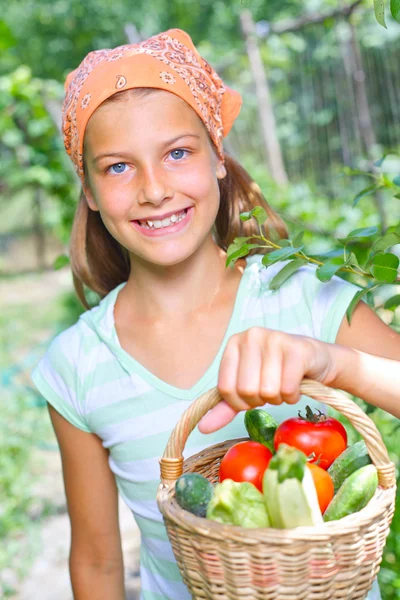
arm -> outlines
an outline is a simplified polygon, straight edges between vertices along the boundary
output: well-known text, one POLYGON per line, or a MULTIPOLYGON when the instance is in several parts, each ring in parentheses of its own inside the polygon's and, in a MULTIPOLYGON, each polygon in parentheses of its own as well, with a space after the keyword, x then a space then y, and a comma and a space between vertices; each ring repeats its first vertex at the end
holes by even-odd
POLYGON ((371 308, 361 301, 358 304, 353 314, 350 326, 345 316, 343 319, 336 338, 336 343, 346 346, 374 355, 389 358, 400 361, 400 335, 382 321, 371 308))
POLYGON ((400 419, 400 361, 376 356, 335 344, 336 345, 327 345, 332 362, 336 365, 336 375, 329 381, 322 381, 330 386, 341 389, 361 398, 367 402, 390 413, 400 419))
POLYGON ((50 415, 60 448, 62 460, 64 481, 71 526, 71 546, 69 563, 72 586, 75 600, 124 600, 124 572, 118 516, 118 495, 114 477, 108 465, 108 453, 103 447, 98 437, 93 434, 87 433, 73 426, 53 408, 49 406, 50 415))
POLYGON ((221 361, 218 383, 218 387, 224 400, 204 417, 198 426, 201 432, 208 433, 224 426, 232 420, 237 412, 265 404, 296 403, 299 399, 299 386, 302 379, 308 377, 332 387, 336 387, 353 394, 382 409, 400 418, 400 335, 387 326, 365 304, 361 303, 354 313, 351 326, 344 318, 334 345, 299 335, 293 335, 261 328, 252 328, 230 338, 221 361))

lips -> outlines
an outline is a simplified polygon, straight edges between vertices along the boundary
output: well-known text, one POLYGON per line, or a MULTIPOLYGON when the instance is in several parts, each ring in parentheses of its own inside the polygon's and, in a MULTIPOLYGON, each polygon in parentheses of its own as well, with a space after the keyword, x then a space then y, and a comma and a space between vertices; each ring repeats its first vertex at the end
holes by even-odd
POLYGON ((132 226, 143 235, 147 237, 155 237, 164 236, 176 233, 185 229, 188 224, 191 221, 194 210, 192 206, 179 212, 169 213, 170 217, 166 217, 163 219, 150 219, 146 221, 136 220, 131 221, 132 226), (176 220, 172 220, 173 215, 177 216, 176 220))

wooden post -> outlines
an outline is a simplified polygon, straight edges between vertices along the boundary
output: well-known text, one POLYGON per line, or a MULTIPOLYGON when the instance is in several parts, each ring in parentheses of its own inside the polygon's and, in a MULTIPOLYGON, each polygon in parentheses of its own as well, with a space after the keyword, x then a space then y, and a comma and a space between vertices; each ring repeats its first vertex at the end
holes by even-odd
POLYGON ((257 43, 255 28, 253 20, 250 11, 246 10, 240 14, 242 30, 245 38, 246 46, 250 64, 255 82, 259 113, 261 130, 271 176, 275 182, 281 185, 287 185, 288 179, 284 164, 279 140, 277 135, 277 131, 270 90, 268 81, 257 43))
POLYGON ((43 271, 46 267, 46 235, 43 223, 42 206, 42 191, 39 186, 36 186, 33 191, 33 229, 35 237, 36 255, 38 268, 43 271))
MULTIPOLYGON (((356 35, 355 29, 351 22, 347 21, 347 25, 346 36, 340 34, 342 56, 347 76, 352 82, 355 95, 357 110, 357 118, 360 135, 369 163, 370 172, 378 172, 373 163, 374 161, 373 148, 376 143, 376 136, 369 105, 367 91, 365 81, 365 73, 363 65, 361 52, 356 35)), ((385 209, 383 195, 378 189, 373 196, 375 205, 379 216, 381 226, 383 233, 387 228, 387 217, 385 209)))

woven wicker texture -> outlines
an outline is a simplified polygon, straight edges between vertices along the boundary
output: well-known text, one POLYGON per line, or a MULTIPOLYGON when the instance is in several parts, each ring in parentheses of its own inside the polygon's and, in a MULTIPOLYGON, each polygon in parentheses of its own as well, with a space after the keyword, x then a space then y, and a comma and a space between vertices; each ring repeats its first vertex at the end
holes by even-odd
POLYGON ((213 482, 217 482, 220 461, 229 447, 240 440, 231 440, 208 448, 183 462, 182 454, 187 438, 202 417, 222 399, 216 388, 197 399, 182 416, 172 433, 161 461, 161 480, 157 499, 182 576, 194 599, 225 600, 326 600, 337 599, 356 600, 365 598, 378 572, 384 546, 394 511, 395 495, 395 471, 379 433, 374 424, 357 405, 344 394, 310 380, 304 380, 301 385, 301 392, 340 411, 363 436, 372 460, 378 471, 379 487, 373 498, 363 510, 344 518, 315 527, 300 527, 292 530, 252 529, 224 525, 198 517, 180 508, 175 499, 174 482, 183 471, 201 473, 213 482))

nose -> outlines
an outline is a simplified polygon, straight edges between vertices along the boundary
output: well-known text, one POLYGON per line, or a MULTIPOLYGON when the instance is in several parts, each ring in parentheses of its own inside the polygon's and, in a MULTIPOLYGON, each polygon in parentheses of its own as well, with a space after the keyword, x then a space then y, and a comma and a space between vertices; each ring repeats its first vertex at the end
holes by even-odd
POLYGON ((166 173, 163 172, 162 168, 157 168, 153 166, 147 166, 141 170, 140 179, 140 187, 138 195, 138 201, 140 204, 151 203, 155 205, 160 205, 163 201, 171 196, 166 173))

